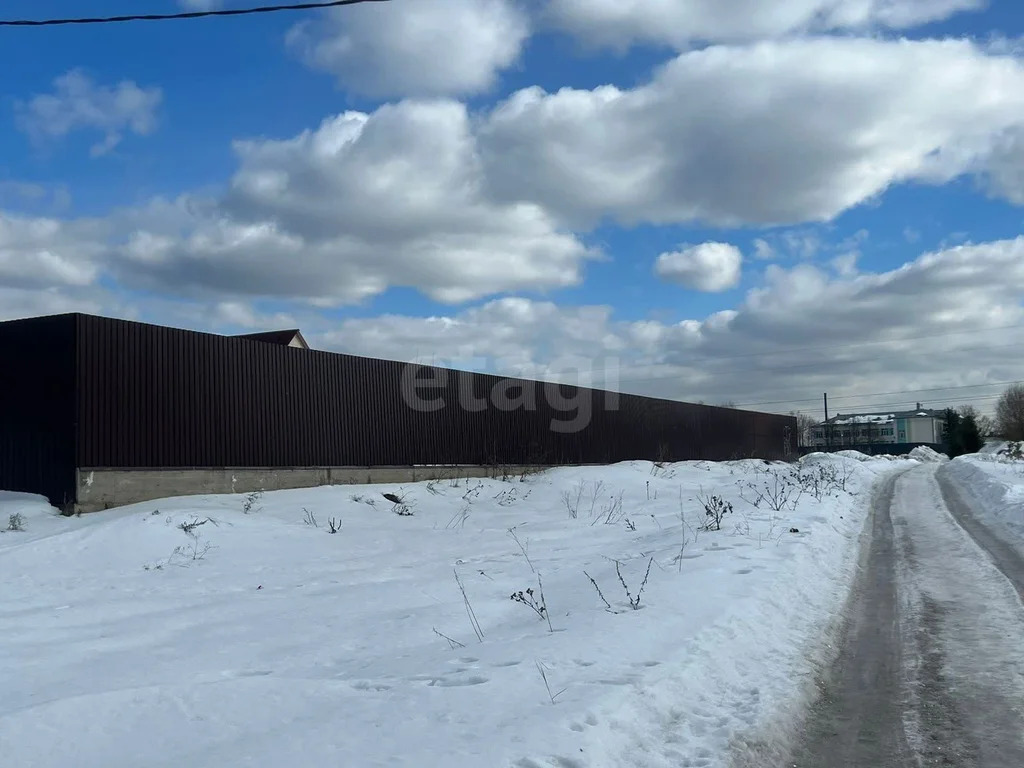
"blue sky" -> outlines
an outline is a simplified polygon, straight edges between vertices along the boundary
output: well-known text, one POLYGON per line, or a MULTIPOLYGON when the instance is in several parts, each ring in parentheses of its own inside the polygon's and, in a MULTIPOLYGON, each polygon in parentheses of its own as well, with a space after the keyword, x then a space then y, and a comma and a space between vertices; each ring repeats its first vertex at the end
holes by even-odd
MULTIPOLYGON (((1003 352, 1022 339, 1024 154, 1024 68, 1018 49, 1024 13, 1017 3, 974 0, 895 0, 890 4, 823 0, 809 17, 798 14, 815 3, 782 1, 773 12, 751 12, 749 1, 654 3, 634 9, 604 0, 395 0, 332 11, 157 23, 0 30, 0 307, 5 318, 75 309, 223 332, 299 324, 317 347, 407 359, 421 355, 470 367, 554 375, 561 371, 661 396, 752 404, 791 398, 769 409, 791 410, 828 389, 852 406, 913 403, 925 389, 937 406, 972 401, 986 410, 1004 382, 1024 377, 1003 352)), ((81 2, 8 0, 4 18, 81 15, 81 2)), ((172 0, 95 0, 89 14, 174 10, 172 0)))

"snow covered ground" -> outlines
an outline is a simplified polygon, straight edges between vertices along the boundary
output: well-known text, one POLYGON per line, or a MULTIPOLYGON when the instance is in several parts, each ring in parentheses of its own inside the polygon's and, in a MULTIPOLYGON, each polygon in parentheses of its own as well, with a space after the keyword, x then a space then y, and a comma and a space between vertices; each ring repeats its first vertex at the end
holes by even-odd
POLYGON ((1024 461, 997 452, 1006 447, 1005 443, 988 452, 958 457, 947 464, 939 471, 954 482, 959 492, 971 506, 979 521, 991 529, 994 534, 1024 553, 1024 461))
POLYGON ((551 471, 521 479, 451 480, 398 487, 331 487, 243 496, 186 497, 64 519, 36 497, 0 493, 0 528, 11 518, 23 530, 0 533, 0 763, 7 768, 315 766, 487 768, 721 766, 750 748, 764 754, 785 741, 822 662, 847 590, 874 482, 907 462, 815 454, 794 466, 753 461, 656 466, 644 462, 551 471), (733 505, 718 531, 700 531, 708 517, 700 500, 714 494, 733 505), (406 496, 404 506, 384 499, 383 492, 406 496), (543 604, 538 612, 510 596, 543 604))

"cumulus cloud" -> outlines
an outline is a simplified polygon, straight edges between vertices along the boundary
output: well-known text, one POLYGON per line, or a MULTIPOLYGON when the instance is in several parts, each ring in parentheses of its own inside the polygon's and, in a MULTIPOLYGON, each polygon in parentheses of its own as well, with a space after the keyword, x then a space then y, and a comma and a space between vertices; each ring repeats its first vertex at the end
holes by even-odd
POLYGON ((520 298, 500 299, 444 317, 391 316, 345 320, 333 327, 322 327, 307 336, 322 348, 604 386, 659 396, 711 402, 732 401, 770 411, 816 410, 820 393, 827 390, 839 408, 912 406, 918 400, 940 407, 980 398, 979 406, 991 405, 1001 386, 921 392, 928 388, 971 386, 1018 379, 1024 374, 1014 352, 1024 337, 1024 237, 1013 240, 968 245, 926 254, 894 270, 881 273, 830 273, 808 262, 788 268, 770 264, 765 284, 751 291, 736 308, 677 323, 617 320, 611 306, 568 307, 520 298))
POLYGON ((462 302, 501 292, 571 286, 580 282, 584 260, 595 256, 575 236, 560 230, 544 208, 529 202, 492 203, 485 195, 476 145, 465 106, 453 101, 429 101, 387 105, 372 114, 349 112, 327 120, 317 129, 283 141, 249 141, 236 144, 240 166, 223 198, 210 201, 188 199, 149 213, 145 222, 133 221, 134 231, 117 253, 116 270, 127 282, 177 291, 304 299, 326 305, 359 302, 395 286, 410 286, 441 302, 462 302))
POLYGON ((635 43, 654 43, 682 48, 704 41, 740 41, 813 32, 884 29, 901 30, 944 19, 961 12, 979 10, 987 6, 987 0, 775 0, 769 3, 761 0, 586 0, 548 0, 543 13, 548 22, 575 35, 589 45, 623 49, 635 43))
MULTIPOLYGON (((1013 57, 988 55, 971 43, 819 39, 716 48, 681 55, 660 70, 650 83, 628 91, 610 87, 545 94, 537 89, 522 90, 491 111, 471 115, 465 105, 450 99, 406 100, 367 112, 345 112, 289 139, 240 141, 236 145, 239 167, 218 197, 188 196, 113 215, 105 268, 125 285, 222 300, 262 297, 295 300, 322 307, 364 301, 397 286, 413 288, 440 302, 459 303, 515 292, 558 289, 580 284, 587 260, 596 256, 576 234, 608 217, 624 222, 739 224, 826 220, 902 181, 940 182, 971 171, 980 174, 1024 118, 1024 67, 1013 57)), ((764 234, 765 246, 751 246, 756 255, 816 257, 822 244, 813 227, 764 234)))
POLYGON ((158 88, 142 88, 132 81, 124 80, 112 86, 98 85, 85 72, 75 69, 55 79, 53 93, 36 95, 26 103, 20 103, 16 106, 18 127, 37 143, 62 138, 75 131, 86 130, 102 133, 102 139, 91 147, 91 155, 98 156, 109 153, 122 141, 125 131, 147 136, 157 128, 157 112, 162 100, 162 91, 158 88))
POLYGON ((287 41, 309 66, 331 73, 347 91, 380 98, 408 96, 466 95, 486 91, 493 87, 500 72, 516 63, 530 30, 527 16, 515 0, 416 0, 410 3, 373 3, 336 9, 314 22, 301 23, 290 30, 287 41))
POLYGON ((101 234, 94 223, 70 223, 55 219, 14 216, 0 212, 0 285, 12 288, 44 288, 90 285, 96 278, 99 271, 95 261, 102 249, 101 234))
MULTIPOLYGON (((703 222, 725 226, 826 221, 902 182, 944 183, 964 173, 983 172, 1004 135, 1024 124, 1024 66, 1014 57, 990 55, 969 41, 887 41, 876 39, 818 38, 709 48, 682 54, 661 68, 650 83, 626 91, 609 85, 592 90, 563 89, 551 95, 538 88, 523 89, 498 107, 481 126, 481 144, 490 182, 500 198, 535 200, 581 227, 609 216, 625 224, 703 222)), ((1018 189, 1016 177, 1003 185, 1018 189)))
POLYGON ((676 283, 697 290, 707 292, 719 292, 735 287, 740 281, 742 269, 742 252, 735 246, 727 243, 715 242, 707 242, 703 244, 687 247, 677 251, 663 253, 657 258, 654 270, 656 275, 664 281, 676 283))

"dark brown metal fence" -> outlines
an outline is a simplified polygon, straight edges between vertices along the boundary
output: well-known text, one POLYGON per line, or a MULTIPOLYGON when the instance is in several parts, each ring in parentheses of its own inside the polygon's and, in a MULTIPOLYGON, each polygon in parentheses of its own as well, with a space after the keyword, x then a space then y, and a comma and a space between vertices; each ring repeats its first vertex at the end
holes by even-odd
POLYGON ((27 320, 0 323, 0 465, 0 489, 44 494, 56 505, 74 500, 75 448, 75 320, 73 316, 65 315, 27 320))
MULTIPOLYGON (((59 475, 66 478, 68 466, 86 468, 402 466, 432 464, 597 464, 633 459, 676 460, 748 457, 776 458, 796 450, 794 418, 431 368, 419 368, 401 363, 286 347, 255 340, 201 333, 84 315, 20 322, 17 343, 3 341, 3 359, 24 358, 33 378, 17 390, 19 421, 59 454, 59 475), (61 378, 59 408, 40 396, 37 381, 61 378), (34 340, 56 326, 64 330, 61 344, 51 341, 45 354, 26 348, 47 346, 34 340), (77 394, 70 405, 71 380, 77 379, 77 394), (67 339, 68 328, 75 328, 74 344, 67 339)), ((15 449, 21 437, 6 424, 0 429, 8 445, 15 449)))

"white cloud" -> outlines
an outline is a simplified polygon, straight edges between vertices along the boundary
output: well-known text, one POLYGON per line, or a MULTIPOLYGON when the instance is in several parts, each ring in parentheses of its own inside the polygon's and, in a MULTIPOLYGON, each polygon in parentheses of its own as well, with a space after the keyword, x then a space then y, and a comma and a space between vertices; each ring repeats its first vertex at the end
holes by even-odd
POLYGON ((677 251, 663 253, 657 258, 654 273, 663 280, 676 283, 692 289, 707 292, 719 292, 735 287, 740 281, 742 269, 742 254, 736 246, 727 243, 715 242, 708 242, 698 245, 687 247, 677 251))
POLYGON ((843 277, 851 277, 857 274, 857 265, 860 255, 856 250, 839 255, 831 260, 831 264, 838 274, 843 277))
POLYGON ((127 281, 169 291, 295 298, 325 306, 362 301, 395 286, 410 286, 441 302, 462 302, 501 292, 571 286, 581 281, 583 262, 594 255, 574 236, 559 230, 544 208, 528 202, 491 203, 484 192, 475 140, 465 106, 448 100, 387 105, 372 114, 349 112, 327 120, 318 128, 285 141, 249 141, 236 144, 241 165, 223 199, 208 201, 187 198, 172 205, 162 205, 121 223, 134 231, 125 246, 119 249, 115 269, 127 281))
POLYGON ((987 0, 772 0, 575 0, 548 0, 543 14, 550 24, 573 33, 589 45, 623 49, 635 43, 654 43, 683 48, 702 41, 739 41, 812 32, 828 32, 845 30, 904 29, 947 18, 959 12, 979 10, 987 6, 987 0))
POLYGON ((611 307, 563 307, 519 298, 498 300, 445 317, 388 316, 345 320, 334 326, 323 325, 307 335, 316 346, 355 353, 552 378, 564 370, 568 379, 652 395, 712 402, 734 401, 776 411, 818 408, 820 393, 827 390, 838 408, 911 406, 918 400, 941 407, 980 398, 979 406, 988 407, 1001 387, 919 393, 923 388, 973 385, 1024 378, 1024 365, 1015 353, 1024 337, 1024 237, 926 254, 891 272, 835 276, 805 262, 788 269, 769 265, 766 284, 750 292, 735 309, 673 324, 651 321, 616 321, 611 307))
POLYGON ((102 246, 98 226, 88 223, 69 223, 54 219, 13 216, 0 211, 0 285, 10 288, 48 288, 90 285, 97 277, 99 270, 94 260, 99 254, 102 246))
POLYGON ((528 18, 516 0, 417 0, 413 2, 373 3, 336 9, 317 21, 298 24, 288 34, 288 44, 312 67, 332 73, 347 91, 375 97, 461 95, 488 91, 495 83, 499 72, 515 64, 529 33, 528 18))
POLYGON ((218 9, 223 5, 222 0, 178 0, 178 4, 184 9, 188 11, 206 11, 218 9))
POLYGON ((759 260, 774 260, 778 255, 776 248, 763 238, 758 238, 754 240, 754 257, 759 260))
POLYGON ((104 137, 91 148, 93 156, 107 154, 121 142, 126 131, 146 136, 157 128, 157 110, 162 100, 162 91, 158 88, 143 88, 131 81, 122 81, 113 86, 99 85, 81 70, 72 70, 54 80, 54 93, 36 95, 29 102, 17 104, 17 124, 36 143, 62 138, 77 130, 90 130, 100 132, 104 137))
POLYGON ((607 85, 591 91, 563 89, 551 95, 535 87, 515 93, 482 123, 482 153, 495 194, 510 200, 533 199, 583 228, 608 215, 626 224, 704 222, 723 226, 828 221, 845 210, 874 199, 892 185, 904 182, 944 183, 962 174, 984 171, 1001 136, 1024 125, 1024 66, 1014 57, 989 55, 969 41, 886 41, 875 39, 822 38, 760 43, 743 47, 720 46, 683 54, 661 68, 651 83, 627 91, 607 85))

